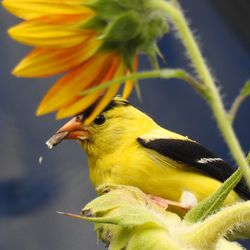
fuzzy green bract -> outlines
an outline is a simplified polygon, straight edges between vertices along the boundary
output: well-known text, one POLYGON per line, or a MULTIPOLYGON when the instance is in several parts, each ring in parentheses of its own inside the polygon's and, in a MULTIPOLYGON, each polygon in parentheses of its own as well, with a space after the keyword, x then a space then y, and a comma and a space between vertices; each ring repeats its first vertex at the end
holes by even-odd
POLYGON ((247 225, 250 221, 250 202, 239 203, 233 206, 224 208, 215 214, 208 217, 203 221, 191 224, 173 213, 165 210, 152 201, 145 193, 135 187, 117 185, 100 186, 99 190, 101 196, 92 201, 83 208, 82 215, 76 215, 64 213, 66 215, 80 219, 90 221, 95 223, 95 228, 99 239, 106 243, 109 250, 136 250, 140 249, 149 250, 181 250, 185 249, 194 250, 206 249, 213 250, 240 250, 245 249, 237 243, 227 241, 224 237, 228 232, 232 232, 233 228, 247 225))

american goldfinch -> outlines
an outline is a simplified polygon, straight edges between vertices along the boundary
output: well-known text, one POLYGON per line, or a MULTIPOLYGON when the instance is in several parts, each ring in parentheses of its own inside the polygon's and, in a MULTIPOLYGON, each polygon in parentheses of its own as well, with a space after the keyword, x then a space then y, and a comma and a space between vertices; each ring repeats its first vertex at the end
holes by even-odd
MULTIPOLYGON (((162 128, 148 116, 134 107, 126 100, 120 97, 115 97, 91 124, 85 126, 84 123, 95 107, 96 103, 83 112, 77 115, 56 132, 46 144, 51 148, 64 139, 74 139, 78 140, 87 155, 91 181, 95 187, 104 184, 119 184, 135 186, 139 188, 144 192, 151 195, 156 201, 161 202, 161 198, 169 200, 169 205, 176 205, 184 208, 195 205, 195 203, 203 199, 219 188, 222 182, 228 178, 234 171, 233 168, 226 163, 220 158, 208 150, 198 143, 186 137, 162 128)), ((230 194, 225 201, 226 204, 231 204, 243 198, 250 199, 250 193, 243 179, 230 194)))

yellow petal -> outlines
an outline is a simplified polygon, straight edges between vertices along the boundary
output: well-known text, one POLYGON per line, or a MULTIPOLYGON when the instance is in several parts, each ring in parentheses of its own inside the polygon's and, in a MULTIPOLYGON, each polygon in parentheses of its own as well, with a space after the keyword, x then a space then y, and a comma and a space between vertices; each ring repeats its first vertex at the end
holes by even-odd
MULTIPOLYGON (((68 105, 58 111, 56 118, 59 119, 74 115, 80 112, 81 112, 93 103, 103 92, 104 91, 99 91, 90 95, 84 96, 86 97, 81 97, 80 96, 78 100, 73 101, 71 105, 68 105)), ((121 61, 119 57, 114 57, 111 64, 109 68, 103 77, 94 83, 94 86, 98 85, 111 79, 115 76, 113 75, 119 76, 117 75, 122 73, 121 65, 119 65, 121 61)), ((98 111, 101 106, 104 105, 108 102, 112 97, 109 96, 114 96, 117 91, 119 87, 119 86, 115 85, 108 91, 106 93, 101 101, 100 105, 97 106, 98 111)))
POLYGON ((74 47, 65 49, 49 49, 39 48, 35 49, 18 64, 13 71, 13 75, 24 77, 45 77, 64 72, 73 68, 77 66, 83 62, 87 60, 94 55, 99 48, 101 44, 100 40, 94 37, 89 39, 83 43, 74 47))
MULTIPOLYGON (((86 125, 91 123, 102 111, 108 104, 114 96, 115 96, 119 89, 120 85, 116 84, 108 88, 108 89, 105 94, 102 98, 98 104, 95 108, 91 115, 85 120, 85 123, 86 125)), ((125 67, 122 62, 121 64, 120 62, 119 68, 118 68, 116 73, 113 78, 115 78, 125 74, 125 67)))
MULTIPOLYGON (((122 95, 123 98, 126 99, 128 98, 132 91, 135 84, 135 81, 133 80, 127 80, 125 84, 124 89, 122 95)), ((138 69, 138 57, 136 57, 134 61, 134 71, 136 72, 138 69)))
POLYGON ((83 5, 84 0, 41 0, 6 0, 2 2, 2 3, 5 8, 10 12, 18 17, 22 18, 27 20, 44 16, 49 15, 63 14, 67 15, 76 14, 86 14, 92 12, 91 10, 83 5))
POLYGON ((97 106, 91 115, 85 120, 85 124, 87 125, 91 123, 102 111, 108 104, 114 96, 115 96, 119 89, 120 85, 114 85, 110 87, 109 88, 102 99, 101 98, 100 104, 99 102, 97 106))
POLYGON ((82 98, 81 93, 85 89, 95 84, 100 83, 109 69, 112 64, 112 55, 105 53, 107 54, 102 53, 94 56, 71 72, 62 78, 51 88, 43 99, 38 108, 37 114, 40 115, 51 112, 66 106, 70 104, 77 98, 82 98))
POLYGON ((59 110, 56 114, 56 119, 62 119, 76 114, 82 111, 92 105, 100 95, 102 91, 98 91, 98 92, 93 93, 85 97, 82 97, 78 102, 74 102, 74 105, 72 105, 68 107, 59 109, 59 110), (78 108, 79 107, 81 108, 78 108))
POLYGON ((135 83, 135 81, 133 80, 127 80, 124 87, 123 91, 122 96, 124 99, 127 99, 131 93, 134 87, 135 83))
POLYGON ((57 16, 51 16, 43 17, 27 21, 24 22, 9 29, 9 35, 14 39, 22 43, 33 46, 37 47, 46 48, 66 48, 75 46, 81 43, 87 39, 94 31, 83 29, 76 27, 82 23, 83 23, 92 17, 89 15, 59 15, 57 16))

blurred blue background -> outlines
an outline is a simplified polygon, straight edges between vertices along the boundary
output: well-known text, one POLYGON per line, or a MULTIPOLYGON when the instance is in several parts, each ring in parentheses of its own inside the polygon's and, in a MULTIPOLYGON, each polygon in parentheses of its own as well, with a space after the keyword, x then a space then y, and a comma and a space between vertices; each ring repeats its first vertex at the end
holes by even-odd
MULTIPOLYGON (((40 100, 55 79, 26 79, 13 77, 10 73, 12 69, 17 63, 30 49, 11 40, 6 34, 6 29, 19 21, 0 7, 0 29, 1 35, 0 58, 0 124, 1 132, 0 155, 0 250, 31 250, 104 249, 104 244, 96 245, 96 238, 91 224, 67 218, 57 214, 56 211, 65 211, 79 213, 82 207, 89 201, 95 197, 95 193, 88 179, 88 170, 85 156, 76 142, 63 143, 51 151, 46 148, 45 142, 64 121, 56 121, 53 115, 35 117, 35 110, 40 100), (39 157, 44 159, 39 165, 39 157)), ((208 1, 182 0, 181 3, 190 21, 191 26, 198 39, 199 43, 223 94, 225 104, 228 108, 245 81, 250 78, 249 31, 246 27, 247 19, 242 21, 247 14, 249 23, 249 2, 243 0, 239 1, 208 1)), ((139 103, 134 94, 129 100, 151 116, 161 125, 198 141, 228 161, 233 164, 227 148, 220 135, 207 104, 188 86, 180 81, 165 81, 155 80, 141 82, 143 104, 139 103)), ((187 60, 183 53, 183 48, 173 35, 168 35, 159 42, 166 61, 162 67, 184 67, 189 69, 187 60)), ((235 124, 235 128, 245 152, 250 150, 250 135, 249 131, 250 123, 250 100, 247 100, 240 109, 235 124)), ((148 67, 148 61, 142 56, 141 69, 148 67)))

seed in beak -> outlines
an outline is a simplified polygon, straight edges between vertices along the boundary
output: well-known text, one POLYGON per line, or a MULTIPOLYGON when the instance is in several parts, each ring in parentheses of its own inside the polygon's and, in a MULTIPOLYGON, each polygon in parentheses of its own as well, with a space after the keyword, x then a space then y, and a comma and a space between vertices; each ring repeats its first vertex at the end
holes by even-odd
POLYGON ((46 145, 47 145, 49 149, 51 149, 58 144, 64 139, 66 138, 66 136, 71 132, 67 131, 63 132, 62 130, 62 132, 58 132, 53 135, 46 143, 46 145))

